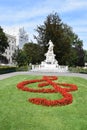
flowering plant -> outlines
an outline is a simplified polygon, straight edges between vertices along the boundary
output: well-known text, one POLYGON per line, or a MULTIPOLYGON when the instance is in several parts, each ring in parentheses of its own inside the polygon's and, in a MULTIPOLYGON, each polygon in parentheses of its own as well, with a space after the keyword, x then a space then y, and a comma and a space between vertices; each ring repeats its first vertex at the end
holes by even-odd
POLYGON ((17 88, 22 90, 25 91, 37 93, 59 93, 64 97, 61 99, 53 100, 49 100, 45 98, 31 98, 27 100, 30 102, 38 105, 51 106, 61 106, 66 105, 72 103, 73 99, 72 95, 69 93, 68 92, 77 90, 78 89, 76 85, 72 84, 64 83, 59 83, 53 82, 53 80, 57 80, 57 77, 55 76, 43 76, 43 78, 41 79, 33 80, 29 80, 21 82, 17 84, 17 88), (43 83, 39 83, 38 86, 39 87, 44 87, 48 85, 50 85, 54 88, 50 89, 51 88, 34 89, 26 86, 28 84, 35 83, 37 82, 41 82, 43 83), (69 88, 63 88, 60 86, 67 87, 69 88))

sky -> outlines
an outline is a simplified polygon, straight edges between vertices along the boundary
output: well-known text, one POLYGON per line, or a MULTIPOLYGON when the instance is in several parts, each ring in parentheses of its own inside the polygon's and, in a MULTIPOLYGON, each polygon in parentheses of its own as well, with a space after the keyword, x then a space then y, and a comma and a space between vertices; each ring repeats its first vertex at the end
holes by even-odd
POLYGON ((74 33, 77 34, 81 41, 82 39, 83 43, 83 48, 87 50, 87 37, 86 39, 87 31, 87 0, 0 0, 0 25, 2 28, 9 27, 24 27, 27 32, 28 32, 29 36, 29 41, 34 41, 33 35, 37 35, 36 31, 34 30, 38 27, 36 26, 43 25, 46 18, 50 13, 56 12, 59 16, 63 23, 67 24, 68 26, 72 27, 74 33))

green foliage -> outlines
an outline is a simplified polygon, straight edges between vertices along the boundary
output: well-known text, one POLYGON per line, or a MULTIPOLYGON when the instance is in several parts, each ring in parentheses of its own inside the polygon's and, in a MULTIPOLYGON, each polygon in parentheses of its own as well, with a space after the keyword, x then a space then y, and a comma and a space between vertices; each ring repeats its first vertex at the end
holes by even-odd
POLYGON ((85 53, 84 53, 82 41, 79 39, 77 35, 74 35, 74 41, 72 45, 72 51, 73 49, 72 54, 73 52, 72 57, 72 60, 74 58, 75 60, 74 59, 74 64, 72 65, 77 66, 84 66, 84 59, 85 53), (76 54, 76 59, 73 57, 74 56, 75 56, 76 54), (75 55, 73 55, 74 53, 75 54, 75 55))
POLYGON ((76 46, 78 47, 72 47, 71 49, 69 61, 69 66, 84 66, 84 50, 80 47, 76 46))
POLYGON ((39 44, 40 45, 44 47, 44 52, 42 53, 46 53, 47 49, 47 42, 48 44, 49 40, 53 40, 52 41, 54 45, 54 52, 56 55, 56 59, 58 60, 59 64, 63 64, 64 65, 69 64, 67 65, 72 65, 73 63, 73 60, 75 60, 74 62, 77 62, 77 66, 78 65, 82 66, 84 64, 84 60, 82 59, 84 59, 82 46, 83 46, 82 42, 78 37, 72 30, 72 28, 62 22, 57 13, 53 13, 55 14, 51 14, 47 16, 46 20, 45 20, 43 25, 37 26, 37 29, 36 30, 38 34, 38 36, 34 36, 34 37, 37 41, 39 44), (73 53, 73 47, 78 50, 77 51, 74 55, 70 54, 73 53), (79 53, 81 54, 79 57, 79 53), (74 56, 76 55, 76 60, 75 57, 74 56), (72 56, 72 57, 69 56, 73 55, 72 56), (82 65, 79 64, 82 63, 82 65))
POLYGON ((57 13, 53 14, 48 15, 46 21, 45 20, 44 25, 40 26, 39 25, 36 31, 39 33, 38 37, 35 37, 40 45, 43 45, 45 49, 45 53, 47 50, 47 44, 50 39, 51 39, 54 45, 55 45, 54 47, 54 51, 56 55, 56 58, 59 62, 59 64, 66 64, 67 59, 68 61, 71 45, 70 41, 71 43, 70 35, 68 34, 72 34, 72 32, 71 28, 64 24, 63 24, 61 20, 57 14, 57 13))
POLYGON ((27 59, 26 55, 23 50, 17 49, 14 54, 13 53, 12 59, 15 64, 17 64, 18 68, 19 67, 27 65, 27 59))
POLYGON ((84 60, 86 63, 87 61, 87 50, 84 50, 85 55, 84 60))
POLYGON ((78 67, 69 67, 69 71, 71 72, 78 73, 82 73, 87 74, 87 69, 86 68, 78 67))
POLYGON ((21 51, 20 49, 19 49, 15 51, 15 52, 12 57, 14 63, 18 65, 17 66, 20 68, 17 70, 21 70, 21 67, 25 66, 29 66, 30 63, 35 64, 36 64, 40 63, 43 59, 43 47, 39 46, 38 44, 32 43, 26 43, 21 51))
POLYGON ((1 55, 0 56, 0 62, 6 64, 8 64, 8 60, 5 56, 1 55))
POLYGON ((40 63, 43 59, 43 47, 39 46, 38 44, 30 43, 26 43, 23 48, 23 50, 26 55, 27 59, 27 63, 29 64, 30 63, 35 64, 40 63))
POLYGON ((15 72, 16 71, 16 67, 3 66, 0 66, 0 74, 10 73, 11 72, 15 72))
POLYGON ((9 45, 8 46, 7 38, 4 32, 3 31, 3 30, 0 26, 0 54, 4 53, 6 49, 9 45))
MULTIPOLYGON (((87 128, 87 84, 87 80, 85 79, 80 78, 76 77, 59 77, 59 82, 62 82, 76 84, 78 87, 78 91, 72 92, 73 100, 72 104, 66 106, 58 107, 48 107, 35 105, 28 102, 28 98, 37 97, 42 97, 54 99, 55 95, 56 94, 52 94, 52 97, 49 93, 48 95, 46 94, 30 93, 19 90, 16 87, 17 83, 18 83, 24 80, 39 79, 42 77, 40 76, 36 76, 22 75, 18 75, 20 76, 16 76, 0 81, 0 130, 54 130, 86 130, 87 128)), ((35 83, 34 85, 33 83, 31 87, 35 87, 35 83)), ((59 97, 59 95, 57 95, 57 100, 59 97)))
POLYGON ((28 66, 19 66, 21 67, 17 67, 16 70, 17 71, 28 71, 28 66))

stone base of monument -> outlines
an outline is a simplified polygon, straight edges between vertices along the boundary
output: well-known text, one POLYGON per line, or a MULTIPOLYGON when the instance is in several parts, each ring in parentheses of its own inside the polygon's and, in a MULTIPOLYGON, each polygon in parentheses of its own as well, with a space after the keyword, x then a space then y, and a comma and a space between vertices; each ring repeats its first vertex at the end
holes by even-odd
POLYGON ((47 64, 45 66, 37 65, 32 65, 32 70, 30 71, 35 72, 68 72, 68 66, 64 66, 58 65, 60 66, 55 66, 55 64, 51 65, 47 64))

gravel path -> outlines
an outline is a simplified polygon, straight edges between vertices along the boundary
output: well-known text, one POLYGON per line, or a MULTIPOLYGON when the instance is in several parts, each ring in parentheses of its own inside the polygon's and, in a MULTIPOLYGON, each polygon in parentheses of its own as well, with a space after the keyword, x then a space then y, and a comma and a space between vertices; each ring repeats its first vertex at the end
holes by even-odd
POLYGON ((70 76, 77 77, 81 77, 85 79, 87 79, 87 74, 71 73, 69 72, 66 73, 62 72, 52 73, 48 72, 50 73, 40 72, 33 72, 30 71, 26 72, 16 72, 5 74, 0 75, 0 80, 14 76, 19 75, 50 75, 63 76, 70 76))

